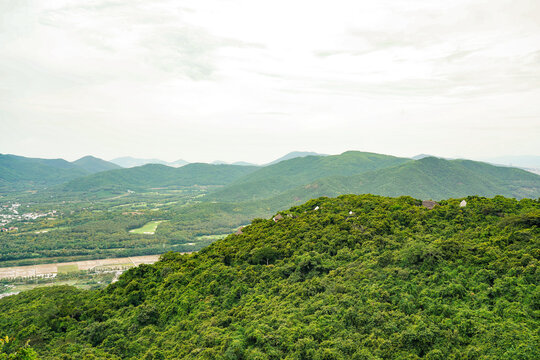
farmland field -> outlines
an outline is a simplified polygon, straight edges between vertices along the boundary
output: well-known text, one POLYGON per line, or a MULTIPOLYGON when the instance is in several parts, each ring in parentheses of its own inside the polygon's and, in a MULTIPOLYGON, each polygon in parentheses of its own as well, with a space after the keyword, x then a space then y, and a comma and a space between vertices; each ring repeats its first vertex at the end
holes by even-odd
POLYGON ((79 268, 77 264, 69 264, 67 265, 57 265, 57 273, 67 273, 79 271, 79 268))
POLYGON ((139 228, 130 230, 130 233, 141 234, 153 235, 157 229, 158 225, 163 221, 152 221, 147 223, 143 226, 139 228))
POLYGON ((115 281, 124 271, 141 264, 151 264, 155 262, 159 259, 159 255, 151 255, 149 256, 141 256, 122 258, 118 258, 47 264, 14 267, 0 268, 0 298, 12 295, 38 287, 57 285, 67 285, 74 286, 81 289, 94 289, 101 288, 115 281))
POLYGON ((136 266, 142 264, 151 264, 157 261, 160 255, 150 255, 146 256, 139 256, 124 258, 113 258, 94 260, 86 260, 74 262, 25 266, 0 268, 0 279, 18 278, 21 277, 48 276, 60 273, 67 273, 82 270, 105 269, 103 268, 111 269, 136 266))
MULTIPOLYGON (((90 198, 59 194, 49 195, 48 193, 38 198, 24 193, 16 193, 8 197, 0 195, 0 213, 17 217, 3 206, 13 203, 18 203, 25 213, 38 214, 55 213, 36 219, 12 221, 10 225, 17 227, 18 231, 0 232, 0 268, 81 261, 90 259, 123 258, 134 256, 162 254, 168 251, 188 252, 197 251, 223 236, 215 235, 234 233, 240 224, 236 218, 230 218, 233 210, 226 206, 221 210, 221 205, 205 205, 195 198, 208 192, 208 187, 193 186, 187 187, 181 191, 171 190, 153 190, 149 192, 130 193, 120 198, 115 198, 116 193, 109 193, 108 197, 89 195, 90 198)), ((257 216, 250 209, 241 215, 249 218, 257 216)))

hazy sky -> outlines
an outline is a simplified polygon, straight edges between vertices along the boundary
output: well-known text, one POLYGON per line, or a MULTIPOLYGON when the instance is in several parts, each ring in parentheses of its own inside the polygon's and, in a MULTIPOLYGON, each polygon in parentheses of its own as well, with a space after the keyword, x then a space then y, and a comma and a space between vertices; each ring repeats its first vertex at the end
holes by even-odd
POLYGON ((0 152, 39 157, 62 157, 73 160, 88 153, 107 159, 126 155, 188 161, 235 160, 266 162, 293 150, 307 150, 333 154, 352 149, 407 156, 424 153, 453 157, 483 158, 495 155, 540 154, 540 0, 523 0, 327 1, 185 0, 50 1, 0 0, 0 152))

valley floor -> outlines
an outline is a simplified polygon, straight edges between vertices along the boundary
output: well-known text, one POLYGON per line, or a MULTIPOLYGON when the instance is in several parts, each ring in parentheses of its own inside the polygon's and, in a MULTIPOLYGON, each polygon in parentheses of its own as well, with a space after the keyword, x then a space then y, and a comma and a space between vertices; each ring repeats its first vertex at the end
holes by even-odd
POLYGON ((149 255, 145 256, 139 256, 120 258, 112 258, 92 260, 87 260, 71 262, 34 265, 27 266, 9 267, 0 268, 0 279, 26 278, 31 277, 52 277, 59 273, 73 272, 87 270, 107 269, 112 270, 127 267, 137 266, 141 264, 152 264, 159 260, 160 255, 149 255))

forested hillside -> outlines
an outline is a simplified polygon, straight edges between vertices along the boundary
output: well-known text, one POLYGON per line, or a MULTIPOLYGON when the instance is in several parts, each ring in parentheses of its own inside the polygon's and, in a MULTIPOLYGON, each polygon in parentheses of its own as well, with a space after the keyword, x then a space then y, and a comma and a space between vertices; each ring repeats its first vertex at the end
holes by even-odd
POLYGON ((264 167, 250 174, 239 179, 225 188, 210 195, 208 199, 224 201, 243 201, 269 198, 296 187, 314 182, 319 179, 335 176, 346 176, 358 174, 369 171, 394 166, 412 160, 379 154, 355 151, 349 151, 339 155, 327 156, 308 156, 295 158, 264 167))
POLYGON ((52 160, 27 158, 10 155, 0 155, 0 191, 39 190, 39 196, 76 200, 83 195, 96 198, 127 194, 127 190, 148 192, 160 188, 179 188, 193 186, 219 186, 223 188, 210 189, 202 200, 210 202, 239 203, 263 200, 285 206, 290 206, 317 196, 333 196, 350 193, 369 193, 391 196, 407 195, 424 199, 438 199, 471 195, 490 196, 501 195, 519 198, 535 198, 540 196, 540 176, 516 168, 495 166, 485 163, 466 160, 448 160, 432 157, 426 157, 416 160, 366 152, 349 151, 339 155, 325 156, 301 156, 262 167, 237 165, 193 163, 178 168, 157 164, 149 164, 131 168, 108 170, 117 165, 92 157, 86 157, 71 163, 61 159, 52 160))
POLYGON ((30 188, 43 187, 58 184, 89 174, 89 172, 82 168, 63 159, 49 159, 29 158, 20 156, 0 154, 0 191, 8 191, 23 190, 30 188))
POLYGON ((422 199, 442 199, 452 197, 461 197, 471 195, 478 195, 491 197, 497 195, 520 198, 540 198, 540 176, 520 169, 505 167, 499 167, 480 162, 465 160, 448 160, 432 157, 427 157, 420 160, 406 162, 397 166, 362 173, 357 175, 325 178, 304 186, 298 187, 282 194, 269 201, 278 204, 289 201, 288 206, 292 205, 291 199, 302 201, 321 196, 334 196, 351 193, 361 194, 366 193, 388 196, 394 196, 407 195, 422 199))
POLYGON ((108 171, 95 174, 71 181, 61 188, 66 191, 89 192, 101 190, 105 189, 110 190, 121 190, 125 192, 128 189, 147 189, 153 187, 208 185, 222 185, 227 184, 239 178, 256 170, 258 167, 248 166, 224 165, 215 165, 200 163, 192 163, 179 168, 175 168, 157 164, 149 164, 137 167, 108 171))
POLYGON ((335 199, 319 198, 282 212, 276 221, 257 219, 240 234, 227 237, 193 255, 165 254, 160 262, 128 271, 115 283, 102 290, 87 293, 67 286, 36 289, 0 300, 0 333, 14 339, 16 345, 29 344, 45 359, 421 359, 539 359, 540 294, 539 289, 540 204, 539 200, 468 197, 466 207, 459 207, 460 199, 443 200, 431 211, 422 206, 420 201, 409 197, 391 198, 369 195, 347 195, 335 199))
POLYGON ((108 170, 119 169, 122 167, 118 165, 92 156, 86 156, 72 162, 74 164, 84 169, 90 173, 95 173, 108 170))

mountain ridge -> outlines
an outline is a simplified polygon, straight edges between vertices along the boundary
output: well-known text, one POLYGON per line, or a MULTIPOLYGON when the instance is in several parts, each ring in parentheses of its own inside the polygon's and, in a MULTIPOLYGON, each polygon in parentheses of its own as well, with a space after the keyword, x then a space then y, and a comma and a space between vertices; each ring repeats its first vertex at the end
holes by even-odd
POLYGON ((436 200, 452 197, 460 197, 472 195, 487 196, 503 195, 519 198, 540 198, 540 176, 519 169, 506 167, 497 167, 489 164, 467 160, 448 160, 432 157, 427 157, 398 165, 351 176, 333 177, 324 178, 284 193, 268 201, 282 204, 293 205, 286 199, 296 199, 297 202, 306 201, 311 198, 323 196, 335 196, 353 193, 370 193, 383 196, 411 196, 427 200, 432 199, 436 200))
POLYGON ((272 196, 301 185, 310 183, 318 179, 334 175, 350 175, 409 161, 409 159, 367 152, 349 151, 338 155, 297 157, 289 160, 285 160, 272 165, 265 166, 254 172, 209 195, 209 199, 217 199, 225 201, 243 201, 268 198, 272 196))
POLYGON ((88 155, 72 162, 74 164, 84 169, 90 173, 95 173, 103 171, 123 168, 118 165, 90 155, 88 155))
POLYGON ((136 167, 106 171, 73 180, 63 186, 63 190, 74 192, 91 192, 105 189, 128 190, 134 190, 147 189, 153 187, 182 186, 205 185, 223 185, 235 179, 252 171, 256 170, 256 167, 229 165, 214 165, 202 163, 191 163, 184 166, 176 168, 158 164, 148 164, 136 167))
POLYGON ((0 154, 0 187, 3 191, 24 190, 28 188, 45 187, 58 184, 89 174, 89 172, 78 166, 63 159, 51 159, 31 158, 8 154, 0 154))
POLYGON ((129 168, 146 165, 147 164, 157 164, 169 166, 174 167, 180 167, 189 163, 184 160, 180 159, 172 162, 168 162, 163 160, 153 158, 149 159, 137 158, 129 156, 115 158, 109 161, 124 168, 129 168))
POLYGON ((42 188, 53 186, 50 191, 86 192, 99 191, 104 189, 119 190, 142 190, 151 188, 177 186, 191 186, 198 182, 199 184, 225 186, 220 189, 214 189, 204 197, 202 201, 237 202, 268 200, 288 194, 293 198, 307 199, 307 194, 335 196, 340 194, 365 192, 391 196, 406 194, 423 198, 440 198, 471 195, 493 196, 497 194, 518 197, 539 197, 539 176, 530 172, 523 172, 511 167, 497 166, 470 160, 449 160, 428 156, 417 160, 367 152, 349 151, 339 155, 298 157, 263 167, 244 165, 216 165, 197 163, 185 165, 185 169, 169 167, 165 165, 149 164, 139 167, 104 170, 115 165, 93 157, 86 157, 70 163, 62 159, 41 159, 20 157, 15 155, 0 155, 0 190, 11 191, 42 188), (86 169, 82 166, 84 161, 90 162, 86 169))

